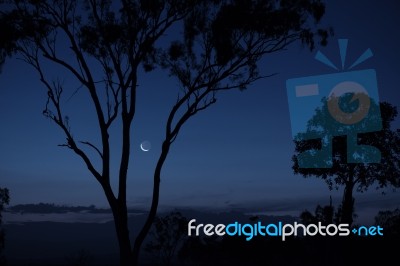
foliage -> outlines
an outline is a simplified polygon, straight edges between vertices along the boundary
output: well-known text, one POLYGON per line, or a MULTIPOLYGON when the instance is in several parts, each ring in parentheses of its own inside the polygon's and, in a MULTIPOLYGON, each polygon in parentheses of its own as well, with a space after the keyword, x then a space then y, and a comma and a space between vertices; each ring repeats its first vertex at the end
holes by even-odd
MULTIPOLYGON (((371 100, 371 113, 379 113, 374 111, 379 107, 382 121, 382 130, 371 132, 366 131, 365 129, 370 121, 364 121, 351 127, 341 124, 334 120, 327 110, 327 103, 326 99, 322 99, 322 107, 317 108, 313 117, 308 121, 307 132, 298 134, 295 140, 296 149, 293 158, 293 169, 296 174, 301 174, 305 177, 315 176, 324 179, 330 188, 345 185, 350 176, 354 176, 358 191, 364 191, 374 184, 381 188, 391 185, 395 187, 400 185, 399 172, 400 174, 399 155, 400 157, 399 136, 398 131, 391 129, 391 124, 397 116, 397 108, 389 103, 383 102, 379 106, 371 100), (379 163, 347 163, 347 145, 346 138, 350 137, 344 134, 348 132, 358 134, 357 144, 372 146, 378 148, 381 154, 382 161, 379 163), (302 152, 312 149, 322 149, 328 147, 328 145, 333 145, 332 167, 328 168, 300 168, 298 162, 298 155, 302 152), (313 136, 321 138, 332 139, 332 141, 310 140, 304 141, 305 136, 313 136), (343 135, 334 136, 331 132, 344 132, 343 135)), ((378 120, 378 117, 374 116, 370 120, 378 120)))
MULTIPOLYGON (((342 186, 345 188, 341 207, 338 213, 344 222, 352 224, 354 209, 354 205, 353 190, 364 192, 370 187, 375 185, 377 189, 389 186, 395 188, 400 186, 400 136, 399 131, 391 128, 391 124, 397 116, 397 110, 395 106, 385 102, 378 104, 371 100, 371 111, 374 115, 380 113, 382 121, 382 129, 379 131, 370 132, 366 130, 368 121, 365 119, 359 123, 351 126, 346 126, 339 123, 332 118, 329 113, 326 99, 322 99, 322 105, 315 110, 315 114, 308 122, 307 127, 307 131, 303 133, 299 133, 295 139, 295 154, 292 156, 294 173, 309 177, 313 176, 325 180, 331 190, 334 187, 338 188, 342 186), (362 158, 367 163, 349 163, 348 158, 354 154, 348 154, 349 140, 352 136, 357 144, 371 146, 375 147, 374 151, 379 151, 381 155, 380 163, 368 163, 368 158, 362 158), (332 151, 331 161, 323 163, 332 166, 327 168, 303 168, 299 167, 299 154, 309 151, 311 153, 312 149, 322 150, 324 149, 332 151), (330 132, 344 132, 343 135, 334 135, 330 132), (381 112, 375 112, 378 107, 381 112), (310 139, 310 136, 315 136, 315 139, 310 139), (333 148, 329 148, 331 144, 333 148)), ((373 122, 379 119, 376 115, 369 117, 373 122)), ((356 104, 351 102, 347 108, 353 108, 356 104)))
POLYGON ((67 263, 67 265, 72 266, 88 266, 92 265, 93 261, 93 257, 90 253, 90 252, 84 249, 82 249, 77 252, 66 257, 65 259, 67 263))
POLYGON ((306 210, 301 213, 300 215, 301 223, 306 225, 311 224, 318 224, 318 222, 321 222, 323 226, 324 225, 332 224, 334 221, 334 208, 332 205, 328 205, 323 207, 319 205, 317 205, 314 214, 306 210))
POLYGON ((400 209, 396 208, 395 210, 391 211, 390 210, 384 211, 379 211, 379 212, 375 218, 375 224, 381 226, 384 230, 384 235, 390 237, 399 237, 400 235, 400 209))
POLYGON ((2 213, 4 209, 4 206, 9 204, 9 199, 10 201, 9 194, 9 190, 6 188, 0 188, 0 265, 5 265, 6 263, 6 261, 4 257, 1 253, 5 246, 5 233, 3 228, 2 227, 2 213))
POLYGON ((186 218, 182 216, 180 212, 172 212, 164 217, 156 217, 153 226, 153 230, 150 232, 152 240, 146 245, 145 250, 153 254, 158 258, 162 265, 172 265, 173 259, 176 252, 180 247, 180 246, 187 237, 187 224, 188 222, 186 218))

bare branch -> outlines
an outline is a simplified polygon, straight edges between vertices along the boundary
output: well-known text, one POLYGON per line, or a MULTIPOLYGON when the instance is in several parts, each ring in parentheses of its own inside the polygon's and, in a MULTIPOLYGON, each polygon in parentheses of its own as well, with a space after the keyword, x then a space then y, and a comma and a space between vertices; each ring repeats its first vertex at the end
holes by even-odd
POLYGON ((91 147, 96 150, 96 151, 103 160, 103 155, 99 149, 94 145, 91 143, 87 141, 80 141, 80 143, 87 145, 91 147))

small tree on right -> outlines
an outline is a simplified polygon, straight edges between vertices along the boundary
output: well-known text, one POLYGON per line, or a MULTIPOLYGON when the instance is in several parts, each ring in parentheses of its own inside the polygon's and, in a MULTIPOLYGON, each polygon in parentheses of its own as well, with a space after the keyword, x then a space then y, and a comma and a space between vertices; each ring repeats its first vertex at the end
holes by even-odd
MULTIPOLYGON (((391 128, 391 124, 397 116, 397 108, 387 102, 383 102, 379 104, 371 101, 370 109, 379 108, 383 128, 379 131, 365 133, 365 126, 364 122, 360 122, 351 129, 356 132, 354 140, 356 145, 360 145, 366 147, 375 147, 375 153, 379 153, 380 162, 369 163, 368 160, 356 162, 348 162, 349 152, 348 154, 350 136, 346 135, 331 135, 332 127, 336 127, 334 132, 341 132, 339 127, 343 126, 343 132, 346 132, 345 125, 340 125, 333 119, 328 110, 328 100, 322 99, 322 105, 315 110, 315 115, 307 122, 306 132, 300 133, 294 138, 295 148, 295 153, 292 158, 293 162, 293 169, 295 174, 300 174, 307 178, 312 176, 323 179, 328 185, 330 189, 344 187, 342 202, 338 209, 337 223, 353 224, 354 206, 355 199, 353 195, 355 190, 361 192, 365 191, 372 186, 377 188, 391 187, 396 188, 400 186, 400 129, 395 130, 391 128), (302 160, 305 152, 312 156, 314 151, 321 151, 325 149, 329 151, 329 162, 323 162, 327 167, 302 167, 302 160), (322 137, 313 139, 306 137, 310 135, 322 137)), ((353 102, 345 99, 343 102, 349 102, 357 108, 357 101, 353 102)), ((356 154, 351 156, 371 156, 370 155, 356 154)), ((378 119, 375 117, 370 117, 370 119, 378 119)), ((372 154, 373 157, 378 154, 372 154)), ((325 158, 317 158, 322 160, 325 158)))
POLYGON ((0 265, 6 265, 6 261, 2 253, 3 249, 4 249, 5 235, 4 229, 2 227, 2 213, 4 209, 4 206, 9 204, 9 190, 6 188, 1 188, 0 186, 0 265))
POLYGON ((381 226, 385 231, 385 235, 392 237, 399 237, 400 235, 400 209, 396 207, 396 209, 392 211, 388 210, 384 211, 379 211, 379 212, 375 218, 375 224, 381 226))
POLYGON ((152 231, 149 232, 152 236, 152 240, 145 245, 145 250, 150 253, 153 253, 156 259, 163 265, 173 265, 173 261, 175 254, 178 249, 182 245, 184 241, 187 237, 187 227, 188 221, 180 212, 174 211, 163 217, 156 216, 153 226, 152 231))

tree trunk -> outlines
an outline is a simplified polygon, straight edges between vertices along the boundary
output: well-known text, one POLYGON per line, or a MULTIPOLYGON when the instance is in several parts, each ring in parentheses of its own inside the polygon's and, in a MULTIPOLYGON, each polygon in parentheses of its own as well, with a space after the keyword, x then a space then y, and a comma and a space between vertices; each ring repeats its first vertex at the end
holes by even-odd
POLYGON ((120 261, 119 265, 124 266, 130 266, 135 265, 134 263, 133 254, 131 248, 131 244, 129 236, 128 222, 127 215, 127 208, 123 206, 112 206, 112 208, 114 219, 115 228, 116 230, 119 247, 120 261))
POLYGON ((156 166, 154 174, 153 187, 153 191, 152 202, 150 210, 144 225, 135 240, 134 246, 132 251, 133 255, 133 264, 131 264, 135 266, 139 264, 139 255, 141 247, 145 238, 150 230, 156 216, 159 200, 159 196, 161 175, 161 171, 168 154, 169 150, 171 144, 169 139, 164 141, 162 147, 162 151, 156 166))
MULTIPOLYGON (((112 211, 115 228, 117 234, 117 238, 119 247, 120 261, 119 265, 124 266, 130 266, 134 265, 133 253, 131 248, 131 244, 129 231, 128 224, 128 212, 125 198, 123 200, 115 198, 110 185, 109 182, 101 182, 102 187, 105 194, 110 207, 112 211)), ((108 180, 108 177, 103 179, 108 180)))
POLYGON ((162 165, 164 161, 166 156, 162 159, 162 163, 157 165, 156 170, 154 175, 153 196, 151 208, 145 223, 142 229, 136 238, 134 245, 133 252, 132 250, 133 256, 133 264, 131 265, 139 265, 139 255, 141 247, 145 238, 150 230, 156 216, 158 205, 159 199, 160 177, 162 165))

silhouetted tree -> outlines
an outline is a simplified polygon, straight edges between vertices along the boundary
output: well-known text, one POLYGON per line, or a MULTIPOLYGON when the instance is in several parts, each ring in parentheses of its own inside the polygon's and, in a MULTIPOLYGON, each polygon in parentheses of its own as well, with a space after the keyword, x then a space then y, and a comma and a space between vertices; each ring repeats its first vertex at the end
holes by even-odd
POLYGON ((400 235, 400 209, 396 208, 395 210, 391 211, 379 211, 378 215, 375 218, 375 224, 380 226, 385 229, 384 230, 384 235, 388 237, 399 237, 400 235))
POLYGON ((282 50, 295 41, 300 40, 310 48, 314 48, 314 37, 319 36, 322 44, 326 44, 327 31, 314 28, 324 14, 324 5, 318 0, 290 1, 260 0, 231 0, 227 1, 215 0, 190 1, 182 0, 124 0, 120 1, 98 0, 82 1, 50 0, 44 1, 18 0, 6 2, 1 8, 0 21, 6 33, 5 41, 0 43, 2 57, 16 52, 36 70, 41 81, 47 90, 48 99, 43 114, 57 125, 66 136, 66 143, 60 145, 70 149, 80 157, 101 186, 112 210, 119 244, 121 265, 137 264, 140 248, 153 223, 158 207, 161 171, 171 146, 185 122, 195 114, 216 102, 216 92, 237 88, 242 89, 262 76, 258 75, 257 63, 263 55, 282 50), (136 91, 139 79, 138 71, 141 67, 150 72, 159 63, 179 80, 183 89, 169 115, 161 151, 154 173, 154 183, 152 203, 147 220, 132 244, 129 233, 126 197, 126 183, 130 158, 131 129, 136 109, 136 91), (96 145, 96 140, 79 140, 73 130, 63 104, 66 88, 60 80, 52 81, 47 70, 51 64, 63 67, 89 95, 88 102, 94 107, 101 143, 96 145), (119 167, 117 173, 110 173, 110 128, 119 126, 115 121, 121 121, 119 135, 122 139, 119 167), (168 45, 164 39, 165 33, 174 25, 183 27, 181 38, 168 45), (110 181, 115 175, 118 179, 118 185, 115 192, 111 187, 110 181))
POLYGON ((335 215, 334 206, 332 205, 332 201, 330 198, 330 204, 322 207, 323 206, 317 205, 313 215, 310 211, 307 210, 303 211, 300 215, 300 219, 303 224, 316 224, 320 222, 324 225, 332 224, 332 223, 336 222, 335 219, 335 215))
POLYGON ((164 265, 172 265, 173 259, 176 252, 187 236, 187 226, 188 220, 179 212, 172 212, 164 217, 156 217, 154 221, 153 228, 150 232, 152 236, 152 240, 146 245, 145 250, 154 254, 160 261, 164 265))
MULTIPOLYGON (((328 110, 328 101, 324 97, 322 101, 322 106, 317 108, 314 115, 308 122, 306 132, 300 133, 295 137, 295 153, 293 157, 293 169, 296 174, 300 174, 306 177, 314 176, 325 180, 330 188, 344 186, 343 200, 338 210, 339 223, 353 224, 354 200, 353 193, 354 189, 361 192, 366 191, 370 186, 375 185, 380 189, 387 186, 400 187, 400 138, 399 131, 391 129, 391 123, 397 115, 397 108, 386 102, 378 104, 372 99, 369 107, 370 117, 352 125, 345 125, 335 120, 328 110), (329 155, 317 157, 321 164, 330 167, 300 167, 299 160, 309 160, 318 151, 328 151, 329 155), (368 123, 379 123, 382 119, 382 130, 369 133, 368 123), (380 153, 380 163, 368 163, 371 157, 378 158, 380 153), (358 149, 354 153, 348 145, 355 145, 358 149), (347 162, 351 155, 357 162, 347 162), (309 139, 313 135, 316 139, 309 139), (343 135, 337 133, 343 131, 343 135)), ((358 108, 358 101, 351 101, 352 94, 345 94, 340 101, 343 112, 351 113, 358 108)))
POLYGON ((0 265, 6 265, 6 260, 3 255, 2 252, 4 248, 5 244, 5 233, 3 228, 2 227, 2 213, 4 209, 4 206, 9 204, 9 190, 6 188, 0 188, 0 265))
POLYGON ((66 259, 67 265, 72 266, 88 266, 92 265, 93 261, 93 257, 90 253, 90 252, 84 249, 82 249, 77 252, 77 253, 67 256, 66 259))

